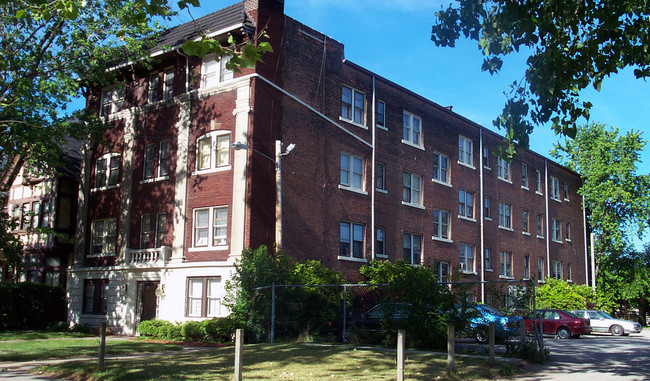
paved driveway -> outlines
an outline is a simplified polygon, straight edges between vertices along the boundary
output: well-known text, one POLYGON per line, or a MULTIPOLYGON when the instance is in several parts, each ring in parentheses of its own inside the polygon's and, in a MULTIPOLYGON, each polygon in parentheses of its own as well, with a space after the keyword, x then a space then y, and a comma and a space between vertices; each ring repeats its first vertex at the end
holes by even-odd
POLYGON ((561 340, 545 336, 544 344, 550 351, 551 361, 541 366, 532 366, 533 375, 517 379, 527 381, 556 380, 597 381, 613 380, 644 381, 650 380, 650 329, 646 328, 641 334, 624 337, 615 337, 607 335, 588 335, 577 339, 561 340))

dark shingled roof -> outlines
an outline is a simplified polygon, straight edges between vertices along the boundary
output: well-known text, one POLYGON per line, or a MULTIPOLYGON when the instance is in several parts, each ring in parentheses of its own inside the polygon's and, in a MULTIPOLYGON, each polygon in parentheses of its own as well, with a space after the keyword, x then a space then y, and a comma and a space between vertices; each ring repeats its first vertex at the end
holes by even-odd
POLYGON ((201 32, 208 34, 230 27, 243 24, 248 27, 254 28, 254 24, 245 11, 243 2, 240 2, 204 16, 195 20, 182 24, 162 32, 156 45, 151 51, 160 51, 164 47, 174 48, 191 39, 198 37, 201 32))

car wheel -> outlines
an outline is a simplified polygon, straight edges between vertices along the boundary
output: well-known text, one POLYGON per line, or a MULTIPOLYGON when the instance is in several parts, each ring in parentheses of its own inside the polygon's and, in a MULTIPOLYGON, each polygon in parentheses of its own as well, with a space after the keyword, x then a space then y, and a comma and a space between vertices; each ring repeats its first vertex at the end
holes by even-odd
POLYGON ((612 325, 609 330, 612 335, 616 336, 620 336, 624 334, 624 332, 623 328, 619 325, 615 324, 616 325, 612 325))
POLYGON ((487 330, 483 329, 479 329, 476 333, 476 335, 475 337, 477 342, 481 344, 483 344, 487 343, 489 339, 487 330))
POLYGON ((569 329, 565 327, 560 327, 557 331, 557 337, 561 339, 567 339, 571 337, 571 333, 569 329))

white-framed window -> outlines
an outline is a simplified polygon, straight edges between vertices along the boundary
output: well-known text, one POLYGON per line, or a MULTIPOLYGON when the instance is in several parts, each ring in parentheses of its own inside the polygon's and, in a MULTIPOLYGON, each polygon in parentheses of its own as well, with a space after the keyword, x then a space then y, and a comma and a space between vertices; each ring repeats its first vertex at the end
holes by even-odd
POLYGON ((538 258, 537 265, 537 277, 539 282, 543 282, 544 280, 544 259, 542 258, 538 258))
POLYGON ((449 231, 449 221, 450 223, 449 215, 450 215, 449 211, 445 210, 433 209, 433 236, 438 239, 449 240, 450 236, 449 231))
POLYGON ((561 237, 561 222, 558 220, 552 217, 551 222, 551 239, 555 242, 561 242, 562 238, 561 237))
POLYGON ((459 216, 471 219, 475 218, 474 217, 474 194, 475 193, 461 189, 459 191, 459 216))
POLYGON ((524 274, 523 279, 526 279, 524 280, 530 279, 530 258, 527 254, 523 259, 524 259, 524 274))
POLYGON ((493 270, 491 258, 491 248, 487 247, 484 250, 484 254, 485 268, 487 271, 491 271, 493 270))
POLYGON ((164 177, 169 175, 169 141, 161 141, 159 148, 158 171, 158 177, 164 177))
POLYGON ((151 235, 152 228, 151 221, 151 216, 149 213, 141 215, 141 220, 140 229, 141 227, 140 236, 140 248, 145 249, 150 247, 151 235))
POLYGON ((523 233, 529 234, 529 214, 528 210, 524 209, 522 213, 522 219, 523 227, 522 229, 523 233))
POLYGON ((107 312, 109 284, 107 279, 84 279, 83 304, 83 314, 105 315, 107 312))
POLYGON ((122 110, 124 106, 125 96, 125 87, 123 83, 105 88, 102 92, 102 104, 101 115, 105 117, 122 110))
POLYGON ((385 257, 387 256, 386 252, 385 233, 385 228, 383 227, 377 227, 376 231, 375 244, 375 252, 376 256, 381 257, 385 257))
POLYGON ((513 278, 513 262, 512 264, 513 259, 512 252, 504 251, 500 251, 500 261, 501 269, 500 274, 502 277, 513 278))
POLYGON ((364 258, 365 244, 365 227, 363 224, 341 221, 340 224, 340 245, 339 258, 353 258, 362 259, 364 258))
POLYGON ((566 268, 566 278, 569 283, 572 279, 572 274, 571 263, 567 263, 566 268))
POLYGON ((163 91, 163 99, 166 100, 173 98, 174 92, 174 78, 175 70, 173 67, 165 70, 164 74, 163 91))
POLYGON ((51 207, 51 201, 49 200, 43 200, 41 207, 40 227, 50 227, 51 207))
POLYGON ((151 74, 149 78, 148 89, 148 102, 151 103, 157 102, 161 99, 160 94, 160 77, 158 72, 156 72, 151 74))
POLYGON ((119 184, 119 177, 121 162, 121 155, 118 153, 109 153, 97 158, 95 166, 94 189, 114 187, 119 184))
POLYGON ((449 160, 448 156, 435 152, 433 154, 433 180, 442 183, 449 184, 449 160))
POLYGON ((342 86, 342 95, 341 118, 344 120, 350 121, 358 124, 365 125, 365 94, 355 89, 346 86, 342 86))
POLYGON ((542 189, 542 180, 541 171, 537 169, 536 172, 536 192, 539 194, 543 194, 542 189))
POLYGON ((491 200, 489 197, 485 197, 487 198, 484 198, 484 218, 487 220, 492 220, 491 207, 491 200))
POLYGON ((538 214, 536 218, 537 232, 537 237, 543 237, 544 235, 543 231, 544 227, 544 219, 542 214, 538 214))
POLYGON ((197 171, 212 171, 222 169, 227 169, 230 163, 230 131, 214 131, 197 138, 197 171))
POLYGON ((571 241, 571 227, 570 223, 567 222, 565 225, 565 240, 567 241, 571 241))
POLYGON ((167 227, 167 213, 158 213, 157 216, 156 226, 155 239, 155 244, 154 242, 156 248, 161 247, 164 243, 167 227))
POLYGON ((450 264, 449 262, 439 261, 435 261, 434 264, 435 275, 440 283, 449 283, 450 277, 450 264))
POLYGON ((219 290, 221 281, 221 277, 191 277, 187 279, 186 308, 186 317, 216 317, 221 315, 221 301, 219 295, 219 290))
POLYGON ((376 179, 376 189, 379 191, 386 192, 386 168, 384 163, 376 163, 376 169, 375 173, 376 179))
POLYGON ((116 253, 117 235, 117 218, 109 218, 107 219, 96 220, 92 222, 91 229, 91 249, 90 254, 95 255, 113 255, 116 253))
POLYGON ((422 206, 422 176, 408 172, 403 172, 403 196, 402 200, 404 204, 418 206, 422 206))
POLYGON ((565 182, 563 186, 564 190, 564 199, 565 201, 569 201, 569 190, 567 182, 566 184, 565 182))
POLYGON ((552 273, 551 277, 555 279, 561 280, 562 278, 562 263, 559 261, 554 260, 553 262, 552 260, 552 273))
POLYGON ((559 201, 560 199, 560 191, 559 180, 556 178, 551 176, 551 193, 550 197, 555 200, 559 201))
POLYGON ((150 180, 154 178, 154 175, 157 171, 157 177, 161 178, 169 175, 169 141, 163 141, 157 144, 151 143, 146 145, 144 153, 143 178, 145 180, 150 180), (157 163, 156 160, 156 153, 158 154, 157 159, 157 163), (156 167, 156 162, 157 164, 157 170, 156 167))
POLYGON ((469 244, 465 243, 460 243, 460 270, 465 273, 472 273, 475 271, 474 262, 475 264, 474 257, 475 259, 474 250, 474 245, 469 244))
POLYGON ((498 168, 498 178, 509 182, 511 181, 511 172, 510 163, 500 157, 497 158, 498 168))
POLYGON ((39 222, 41 205, 40 201, 35 201, 31 203, 31 210, 30 214, 31 216, 30 227, 33 228, 38 228, 40 225, 40 220, 39 222))
POLYGON ((381 128, 386 129, 386 105, 384 101, 379 100, 377 101, 376 118, 376 126, 381 128))
POLYGON ((404 261, 410 264, 417 265, 421 264, 422 248, 422 236, 417 234, 407 233, 403 233, 403 255, 404 261))
POLYGON ((528 189, 528 171, 527 164, 523 163, 521 164, 522 180, 522 187, 526 189, 528 189))
POLYGON ((458 153, 459 157, 458 161, 461 163, 474 168, 473 161, 473 141, 459 134, 459 142, 458 147, 459 149, 458 153))
POLYGON ((23 203, 22 208, 22 213, 21 224, 20 229, 24 230, 28 228, 31 224, 30 205, 30 203, 23 203))
POLYGON ((512 228, 511 209, 511 205, 506 203, 500 202, 499 205, 499 227, 510 229, 512 228))
POLYGON ((345 188, 363 192, 365 189, 365 158, 347 153, 341 153, 340 176, 340 185, 345 188))
POLYGON ((422 146, 422 123, 421 118, 407 111, 403 111, 403 135, 402 142, 406 143, 420 147, 422 146))
POLYGON ((155 145, 152 143, 145 146, 143 177, 144 179, 148 179, 153 178, 154 171, 155 151, 155 145))
POLYGON ((484 146, 483 149, 482 156, 483 164, 484 168, 490 170, 489 157, 489 151, 488 147, 484 146))
POLYGON ((229 60, 229 58, 223 57, 219 60, 215 60, 216 54, 205 55, 203 59, 201 71, 201 88, 210 88, 216 86, 220 83, 229 80, 233 78, 233 72, 226 68, 226 64, 229 60))
POLYGON ((228 206, 218 206, 216 207, 210 207, 194 209, 193 230, 193 248, 204 248, 208 249, 223 248, 227 245, 228 223, 228 206))

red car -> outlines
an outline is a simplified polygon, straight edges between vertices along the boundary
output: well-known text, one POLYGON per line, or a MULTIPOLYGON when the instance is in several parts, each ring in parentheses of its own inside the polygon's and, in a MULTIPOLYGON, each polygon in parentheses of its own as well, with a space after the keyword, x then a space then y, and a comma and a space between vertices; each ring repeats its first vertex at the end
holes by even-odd
POLYGON ((532 318, 528 316, 525 320, 525 324, 527 332, 533 332, 533 323, 539 328, 539 318, 542 320, 543 334, 548 334, 555 335, 559 338, 563 339, 572 338, 577 338, 581 335, 589 334, 592 330, 589 319, 582 318, 570 312, 558 309, 543 309, 534 311, 532 318))

